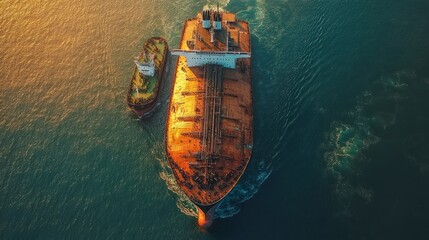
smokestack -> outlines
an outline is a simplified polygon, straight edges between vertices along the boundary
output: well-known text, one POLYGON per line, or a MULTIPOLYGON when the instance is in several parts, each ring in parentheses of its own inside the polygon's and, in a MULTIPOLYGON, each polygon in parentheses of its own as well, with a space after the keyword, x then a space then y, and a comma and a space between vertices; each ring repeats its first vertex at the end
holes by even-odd
POLYGON ((219 3, 217 3, 217 10, 214 14, 214 29, 217 31, 222 30, 222 22, 221 24, 222 19, 222 15, 220 11, 219 10, 219 3))
POLYGON ((211 27, 211 23, 210 16, 211 15, 210 10, 203 10, 202 15, 202 24, 203 28, 208 29, 211 27))

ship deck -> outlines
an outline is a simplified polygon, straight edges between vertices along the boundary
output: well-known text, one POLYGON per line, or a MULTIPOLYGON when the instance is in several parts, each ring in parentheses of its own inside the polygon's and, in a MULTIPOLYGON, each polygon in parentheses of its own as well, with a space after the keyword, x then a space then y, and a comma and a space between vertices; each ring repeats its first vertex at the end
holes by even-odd
MULTIPOLYGON (((238 59, 236 69, 223 68, 218 65, 207 65, 200 67, 188 67, 185 57, 180 56, 178 59, 166 128, 166 149, 169 162, 176 179, 182 190, 192 201, 200 205, 207 206, 215 204, 226 196, 236 184, 244 171, 251 157, 253 128, 252 91, 250 59, 238 59)), ((233 51, 250 52, 250 34, 247 22, 236 20, 233 13, 223 13, 224 22, 222 31, 215 33, 215 42, 211 44, 209 31, 201 26, 200 15, 185 22, 179 47, 183 50, 195 50, 226 51, 226 28, 230 31, 230 42, 228 50, 233 51)))
POLYGON ((146 102, 150 101, 155 98, 157 92, 161 74, 163 61, 166 56, 168 46, 165 40, 160 38, 150 38, 145 44, 142 53, 139 57, 138 62, 148 62, 151 54, 155 55, 154 56, 154 61, 156 70, 156 74, 152 77, 148 76, 141 76, 137 68, 135 66, 132 78, 131 83, 129 94, 129 102, 133 104, 142 104, 146 102))

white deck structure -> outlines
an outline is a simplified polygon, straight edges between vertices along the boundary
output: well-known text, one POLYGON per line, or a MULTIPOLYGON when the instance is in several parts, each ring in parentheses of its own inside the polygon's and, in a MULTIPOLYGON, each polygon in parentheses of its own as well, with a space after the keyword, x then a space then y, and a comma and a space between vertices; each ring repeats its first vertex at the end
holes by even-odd
POLYGON ((202 66, 206 64, 215 64, 223 66, 225 68, 230 68, 235 69, 236 65, 236 59, 243 58, 251 58, 251 52, 236 52, 214 51, 207 51, 189 50, 185 50, 175 49, 171 51, 172 55, 182 56, 186 57, 188 67, 202 66))

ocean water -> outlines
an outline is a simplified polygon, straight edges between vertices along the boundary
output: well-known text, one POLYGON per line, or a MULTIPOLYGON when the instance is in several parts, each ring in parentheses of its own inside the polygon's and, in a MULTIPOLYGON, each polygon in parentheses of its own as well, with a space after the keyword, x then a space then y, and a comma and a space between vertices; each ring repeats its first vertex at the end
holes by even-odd
POLYGON ((174 64, 173 58, 167 67, 166 82, 162 87, 159 110, 150 118, 140 121, 127 109, 125 99, 133 67, 133 56, 138 54, 145 40, 154 35, 164 36, 173 48, 177 46, 183 22, 186 18, 193 17, 204 5, 214 5, 216 1, 167 0, 81 1, 28 1, 2 0, 0 8, 0 239, 429 239, 429 126, 429 1, 423 0, 343 0, 241 0, 219 1, 222 8, 237 13, 239 18, 249 21, 252 35, 254 118, 254 150, 250 165, 237 186, 216 213, 219 218, 209 230, 200 230, 196 224, 195 209, 178 190, 167 164, 164 149, 164 128, 174 64))

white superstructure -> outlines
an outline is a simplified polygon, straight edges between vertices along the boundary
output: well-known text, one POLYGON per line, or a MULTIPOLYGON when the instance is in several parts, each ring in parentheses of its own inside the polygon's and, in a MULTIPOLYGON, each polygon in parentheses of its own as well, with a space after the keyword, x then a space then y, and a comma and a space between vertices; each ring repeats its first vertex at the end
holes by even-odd
POLYGON ((251 58, 251 52, 241 52, 209 51, 187 50, 174 49, 171 52, 172 55, 182 56, 186 57, 188 67, 202 66, 206 64, 215 64, 220 65, 226 68, 236 68, 236 59, 241 58, 251 58))
POLYGON ((142 63, 136 60, 134 60, 134 62, 136 65, 138 69, 139 73, 144 74, 142 75, 153 77, 155 74, 155 65, 152 58, 152 61, 148 63, 142 63))

